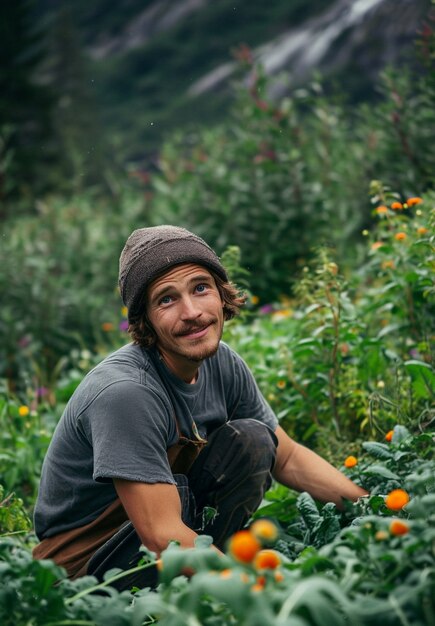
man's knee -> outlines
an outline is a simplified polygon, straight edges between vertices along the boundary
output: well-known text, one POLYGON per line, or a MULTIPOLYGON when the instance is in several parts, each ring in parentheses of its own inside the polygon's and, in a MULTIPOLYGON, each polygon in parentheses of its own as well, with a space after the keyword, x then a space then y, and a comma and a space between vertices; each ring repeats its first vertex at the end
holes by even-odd
POLYGON ((221 459, 232 466, 234 464, 247 466, 252 471, 256 471, 257 468, 262 468, 270 470, 273 466, 275 461, 277 443, 277 439, 272 430, 263 423, 257 420, 248 418, 228 422, 217 430, 210 438, 209 444, 211 448, 219 448, 222 455, 221 459))
POLYGON ((276 452, 277 439, 272 430, 262 422, 252 418, 247 418, 228 422, 221 428, 226 428, 230 429, 247 444, 249 444, 255 447, 261 448, 265 451, 269 448, 272 452, 276 452))

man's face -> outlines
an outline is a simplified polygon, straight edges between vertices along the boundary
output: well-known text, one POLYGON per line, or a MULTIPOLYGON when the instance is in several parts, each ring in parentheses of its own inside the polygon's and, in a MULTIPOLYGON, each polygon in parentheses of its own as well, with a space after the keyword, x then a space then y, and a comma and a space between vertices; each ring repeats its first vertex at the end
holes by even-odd
POLYGON ((217 352, 222 333, 224 320, 222 299, 212 276, 204 267, 194 264, 183 264, 172 269, 151 283, 147 291, 147 312, 148 318, 157 336, 157 346, 162 357, 171 371, 184 380, 191 383, 194 379, 201 361, 217 352))

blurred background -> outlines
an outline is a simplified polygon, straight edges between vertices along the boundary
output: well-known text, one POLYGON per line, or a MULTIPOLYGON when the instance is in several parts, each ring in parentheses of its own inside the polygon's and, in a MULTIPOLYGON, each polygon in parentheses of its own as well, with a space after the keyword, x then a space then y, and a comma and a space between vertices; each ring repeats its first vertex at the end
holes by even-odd
POLYGON ((307 88, 314 77, 322 77, 322 90, 354 105, 380 100, 379 75, 388 66, 422 72, 416 57, 415 40, 422 30, 431 3, 427 0, 297 0, 266 3, 259 0, 176 0, 122 0, 114 4, 103 0, 21 0, 1 3, 2 57, 1 79, 2 177, 0 190, 3 201, 11 196, 33 198, 44 192, 62 189, 74 190, 97 184, 110 187, 110 171, 157 168, 161 143, 177 129, 184 133, 187 141, 193 128, 213 126, 226 119, 234 98, 234 81, 239 80, 247 86, 254 79, 245 66, 240 73, 240 61, 260 63, 266 75, 280 78, 264 92, 275 101, 299 88, 307 88))
POLYGON ((104 0, 16 0, 0 4, 0 210, 1 224, 0 279, 0 376, 15 390, 22 383, 49 389, 73 352, 105 349, 127 337, 117 286, 117 263, 124 241, 134 228, 162 223, 181 224, 206 238, 222 254, 226 252, 236 278, 246 279, 260 307, 292 296, 295 280, 321 244, 334 250, 344 271, 351 271, 362 257, 361 230, 373 228, 370 184, 373 202, 383 199, 385 189, 399 200, 433 190, 435 168, 434 27, 433 3, 428 0, 287 0, 266 3, 261 0, 120 0, 115 3, 104 0), (115 328, 125 333, 113 339, 109 332, 115 328))

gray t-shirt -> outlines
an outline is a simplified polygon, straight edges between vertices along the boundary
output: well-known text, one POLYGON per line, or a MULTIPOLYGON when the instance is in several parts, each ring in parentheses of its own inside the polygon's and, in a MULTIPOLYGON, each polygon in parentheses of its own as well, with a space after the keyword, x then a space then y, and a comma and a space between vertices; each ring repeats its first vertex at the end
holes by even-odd
POLYGON ((202 362, 196 383, 189 385, 171 373, 154 349, 146 350, 134 344, 128 344, 107 357, 84 378, 69 401, 55 431, 43 464, 39 492, 34 515, 35 532, 40 540, 86 524, 98 517, 117 496, 112 479, 117 478, 148 483, 175 483, 169 464, 166 450, 177 442, 178 436, 175 414, 182 434, 193 439, 192 426, 193 422, 202 438, 206 438, 216 428, 231 419, 255 418, 275 430, 277 423, 276 417, 260 392, 252 375, 244 361, 222 341, 216 354, 202 362))

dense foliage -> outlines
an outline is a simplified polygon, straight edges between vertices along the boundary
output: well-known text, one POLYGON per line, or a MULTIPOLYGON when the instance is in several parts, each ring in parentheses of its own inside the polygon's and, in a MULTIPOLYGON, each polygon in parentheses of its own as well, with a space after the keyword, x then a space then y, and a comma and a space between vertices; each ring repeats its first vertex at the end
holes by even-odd
MULTIPOLYGON (((249 362, 262 389, 288 431, 318 449, 356 482, 369 490, 371 495, 354 504, 347 502, 342 513, 332 504, 319 505, 306 493, 298 494, 274 484, 254 518, 273 520, 278 534, 261 549, 249 535, 233 539, 222 557, 209 547, 209 538, 201 537, 195 549, 181 550, 175 545, 169 546, 158 563, 161 581, 157 592, 136 589, 120 594, 109 585, 125 573, 113 570, 102 585, 90 576, 71 583, 62 570, 49 561, 34 562, 29 551, 34 541, 30 519, 43 456, 64 405, 83 375, 102 355, 83 350, 71 356, 71 366, 48 388, 29 388, 20 398, 4 390, 0 398, 1 450, 0 467, 3 483, 0 494, 0 559, 3 583, 0 592, 0 617, 5 625, 142 625, 156 623, 168 626, 266 624, 309 626, 334 626, 342 624, 423 626, 430 623, 435 607, 435 522, 433 400, 435 376, 431 368, 431 342, 434 332, 430 308, 434 300, 433 197, 400 199, 375 181, 372 186, 374 214, 377 222, 371 233, 364 233, 368 254, 357 270, 345 277, 329 250, 320 248, 315 263, 304 268, 292 296, 273 303, 260 303, 255 293, 250 293, 250 307, 242 318, 228 324, 225 337, 249 362), (180 573, 188 563, 196 572, 189 580, 180 573)), ((232 275, 241 282, 249 278, 240 266, 239 249, 231 247, 223 257, 232 275)), ((106 329, 116 346, 123 336, 112 323, 106 329)), ((143 568, 156 564, 155 555, 144 551, 143 568)))
POLYGON ((113 195, 103 197, 90 191, 69 198, 47 197, 36 203, 36 214, 4 221, 0 269, 0 291, 7 296, 0 312, 0 374, 16 384, 32 378, 37 386, 48 386, 73 348, 97 350, 105 343, 102 324, 116 324, 118 296, 116 291, 118 254, 132 228, 159 223, 181 224, 204 236, 221 254, 228 245, 240 246, 243 266, 249 268, 255 293, 266 303, 289 293, 298 273, 307 263, 321 243, 335 248, 343 272, 364 255, 360 235, 362 228, 372 229, 374 217, 368 208, 367 193, 371 179, 380 178, 390 184, 401 201, 431 187, 435 163, 431 130, 434 126, 435 88, 431 74, 416 80, 409 76, 389 77, 388 98, 371 111, 347 109, 324 98, 321 94, 303 92, 275 106, 262 99, 266 80, 259 74, 251 90, 243 88, 232 120, 226 126, 167 143, 161 157, 161 174, 137 172, 134 180, 110 179, 113 195))

